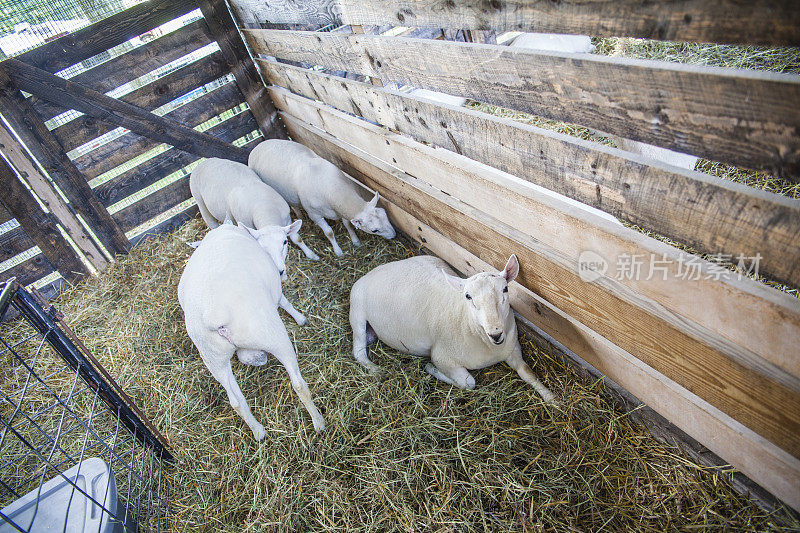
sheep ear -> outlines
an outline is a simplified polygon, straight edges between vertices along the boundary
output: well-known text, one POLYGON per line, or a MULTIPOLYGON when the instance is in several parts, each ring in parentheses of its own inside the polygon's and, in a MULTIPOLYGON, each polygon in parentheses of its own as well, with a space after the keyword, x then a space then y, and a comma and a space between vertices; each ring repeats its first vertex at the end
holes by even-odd
POLYGON ((362 219, 360 218, 355 218, 350 220, 351 224, 357 229, 362 229, 362 219))
POLYGON ((300 229, 302 225, 302 220, 298 219, 288 226, 287 225, 284 229, 286 230, 287 235, 291 235, 297 233, 300 229))
POLYGON ((258 232, 254 229, 247 226, 241 223, 238 223, 238 227, 247 230, 250 235, 254 238, 258 239, 258 232))
POLYGON ((464 281, 462 278, 450 275, 444 269, 440 269, 446 281, 455 289, 459 291, 463 290, 464 285, 464 281))
POLYGON ((517 276, 519 272, 519 264, 516 255, 512 254, 509 259, 504 269, 501 273, 505 278, 507 282, 513 281, 517 276))
POLYGON ((380 197, 378 192, 376 192, 374 196, 370 202, 368 203, 368 207, 372 208, 376 207, 380 197))

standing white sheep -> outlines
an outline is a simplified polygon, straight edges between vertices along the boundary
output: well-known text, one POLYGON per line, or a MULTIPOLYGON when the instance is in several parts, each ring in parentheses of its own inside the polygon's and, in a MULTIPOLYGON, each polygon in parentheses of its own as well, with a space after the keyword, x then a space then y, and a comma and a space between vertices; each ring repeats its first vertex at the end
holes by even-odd
POLYGON ((350 298, 350 321, 353 332, 353 351, 356 359, 373 373, 380 368, 367 357, 367 343, 377 338, 399 351, 432 359, 426 366, 426 371, 438 379, 461 388, 474 389, 475 381, 469 370, 481 369, 502 361, 506 362, 548 402, 555 397, 538 379, 523 359, 514 316, 510 309, 507 284, 517 276, 520 267, 513 254, 502 271, 479 273, 467 279, 458 278, 443 260, 430 256, 420 256, 385 264, 374 269, 354 283, 350 298))
MULTIPOLYGON (((233 161, 216 158, 210 158, 199 164, 192 172, 190 178, 190 190, 207 225, 212 229, 229 219, 257 231, 252 235, 261 242, 260 234, 270 231, 269 226, 285 226, 291 223, 289 206, 280 194, 260 180, 258 176, 246 165, 233 161)), ((310 259, 320 259, 301 239, 298 232, 291 232, 289 237, 304 253, 310 259)), ((285 250, 282 257, 273 256, 284 280, 285 278, 285 250)))
POLYGON ((321 229, 330 242, 336 255, 340 257, 343 253, 336 240, 333 231, 326 219, 334 220, 341 219, 354 245, 359 247, 360 241, 352 227, 390 239, 395 237, 395 232, 383 208, 376 207, 380 196, 376 193, 371 201, 364 201, 354 183, 333 164, 318 156, 304 145, 289 140, 271 139, 262 142, 251 151, 248 163, 262 181, 276 190, 294 208, 302 206, 309 216, 321 229))
MULTIPOLYGON (((311 416, 315 430, 320 431, 325 427, 324 419, 312 401, 309 389, 300 372, 292 343, 277 310, 278 305, 284 309, 302 326, 307 319, 291 305, 282 293, 278 270, 264 250, 245 229, 229 224, 223 224, 207 234, 187 263, 178 286, 178 299, 184 312, 187 333, 197 348, 204 363, 214 377, 225 389, 232 407, 245 420, 258 441, 265 436, 265 429, 253 416, 232 372, 231 359, 235 352, 242 363, 257 366, 265 365, 268 353, 273 354, 288 371, 294 390, 311 416)), ((279 238, 282 242, 286 237, 285 233, 279 238)))

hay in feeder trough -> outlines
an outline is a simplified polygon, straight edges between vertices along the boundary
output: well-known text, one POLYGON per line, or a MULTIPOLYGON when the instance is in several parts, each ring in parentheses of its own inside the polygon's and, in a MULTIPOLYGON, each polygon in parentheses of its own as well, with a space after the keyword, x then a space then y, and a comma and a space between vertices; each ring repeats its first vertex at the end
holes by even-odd
POLYGON ((695 464, 675 448, 659 442, 618 409, 601 381, 589 379, 557 352, 539 350, 528 335, 521 338, 525 356, 544 383, 561 398, 560 409, 545 407, 533 390, 503 364, 476 373, 477 390, 465 392, 436 381, 425 372, 421 360, 397 354, 380 345, 371 347, 371 358, 387 371, 381 378, 371 378, 352 358, 348 314, 349 288, 358 277, 379 264, 421 253, 417 246, 404 239, 389 241, 363 234, 364 247, 353 249, 340 225, 335 229, 347 255, 337 260, 318 228, 304 224, 304 240, 323 257, 320 262, 308 261, 292 246, 285 294, 311 321, 302 328, 281 312, 299 356, 300 368, 329 427, 317 436, 282 367, 274 359, 259 369, 234 362, 234 372, 254 415, 266 426, 267 437, 259 443, 228 403, 225 392, 205 368, 185 332, 175 289, 191 249, 184 243, 199 239, 206 230, 201 220, 192 220, 173 233, 146 240, 101 275, 63 293, 56 301, 71 326, 169 440, 178 463, 168 474, 174 530, 227 531, 297 530, 404 531, 532 530, 589 531, 719 529, 765 530, 800 527, 795 515, 783 508, 769 514, 732 490, 721 472, 695 464))

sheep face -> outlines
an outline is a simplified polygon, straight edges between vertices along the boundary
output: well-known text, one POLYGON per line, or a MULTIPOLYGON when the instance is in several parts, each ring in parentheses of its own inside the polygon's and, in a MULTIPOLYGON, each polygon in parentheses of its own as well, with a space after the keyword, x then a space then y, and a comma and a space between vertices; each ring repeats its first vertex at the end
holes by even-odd
POLYGON ((377 192, 374 197, 358 215, 350 221, 354 227, 362 231, 380 236, 387 239, 391 239, 395 237, 396 233, 388 218, 384 209, 377 207, 377 203, 379 199, 379 195, 377 192))
POLYGON ((297 220, 288 226, 267 226, 258 230, 244 226, 247 230, 258 242, 271 258, 279 273, 282 281, 286 281, 288 278, 286 271, 285 259, 288 251, 288 239, 290 235, 296 234, 299 230, 302 224, 302 220, 297 220))
POLYGON ((516 256, 512 254, 503 270, 497 273, 489 272, 479 273, 467 279, 452 276, 443 271, 446 280, 452 287, 461 292, 465 300, 465 306, 472 323, 485 333, 487 342, 496 345, 502 345, 506 340, 508 333, 506 326, 510 310, 508 287, 509 282, 516 278, 519 271, 519 266, 516 256))

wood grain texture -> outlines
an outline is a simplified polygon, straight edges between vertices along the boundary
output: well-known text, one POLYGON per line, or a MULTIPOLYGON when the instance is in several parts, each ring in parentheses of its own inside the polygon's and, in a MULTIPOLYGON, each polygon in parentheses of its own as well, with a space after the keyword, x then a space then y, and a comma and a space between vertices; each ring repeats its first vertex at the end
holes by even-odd
POLYGON ((371 87, 367 84, 267 60, 259 60, 262 71, 268 82, 408 135, 418 141, 438 145, 565 195, 709 254, 729 254, 733 257, 761 254, 760 271, 800 288, 800 201, 703 174, 674 167, 610 147, 460 107, 453 107, 403 93, 371 87))
POLYGON ((51 73, 55 73, 76 63, 94 56, 175 18, 191 11, 197 7, 193 0, 148 0, 70 34, 44 44, 20 55, 16 59, 51 73))
MULTIPOLYGON (((37 245, 32 241, 23 228, 19 226, 0 235, 0 264, 37 245)), ((6 280, 1 274, 0 279, 6 280)))
POLYGON ((93 193, 85 178, 68 157, 59 141, 47 128, 43 122, 18 89, 13 86, 6 71, 0 68, 0 107, 3 111, 3 116, 35 158, 42 166, 59 189, 65 194, 76 213, 81 215, 103 245, 111 254, 126 253, 129 248, 129 242, 119 227, 93 193))
POLYGON ((745 2, 730 0, 695 0, 643 2, 639 0, 569 0, 556 2, 536 0, 489 1, 483 0, 386 0, 365 2, 360 0, 336 0, 344 24, 389 24, 420 27, 551 33, 582 34, 604 37, 622 36, 677 41, 689 41, 786 46, 797 46, 800 42, 800 11, 792 0, 764 0, 745 2))
MULTIPOLYGON (((68 206, 56 189, 30 157, 28 153, 5 124, 0 123, 0 146, 3 156, 23 179, 53 216, 53 220, 58 221, 83 255, 95 269, 102 270, 108 262, 104 254, 93 238, 68 206)), ((82 263, 71 247, 67 245, 66 249, 62 247, 56 251, 67 253, 72 256, 64 259, 73 262, 82 263)), ((50 257, 51 250, 43 250, 52 263, 61 269, 62 261, 50 257)), ((38 206, 34 200, 29 206, 38 206)), ((64 277, 71 280, 71 276, 65 275, 64 277)))
POLYGON ((800 76, 580 54, 523 50, 494 45, 394 37, 266 30, 244 30, 253 52, 381 78, 384 83, 400 83, 465 97, 584 126, 682 152, 747 167, 767 169, 782 176, 800 180, 800 110, 793 104, 800 100, 800 76))
MULTIPOLYGON (((90 273, 86 267, 59 231, 54 217, 41 209, 34 198, 19 179, 13 169, 4 159, 0 158, 0 186, 3 191, 2 203, 14 216, 22 229, 39 248, 51 266, 56 269, 67 279, 75 281, 90 273)), ((32 276, 32 273, 26 273, 25 276, 32 276)), ((20 278, 21 284, 25 282, 20 278)))
MULTIPOLYGON (((171 149, 94 188, 95 193, 104 205, 108 206, 122 200, 196 160, 198 156, 179 150, 171 149)), ((229 143, 259 127, 250 113, 244 112, 221 123, 206 132, 229 143)))
POLYGON ((227 157, 236 161, 247 162, 246 152, 225 142, 208 135, 183 126, 163 117, 156 116, 146 109, 120 101, 12 59, 8 59, 4 64, 18 88, 94 117, 107 123, 126 128, 136 133, 174 146, 184 151, 207 157, 227 157))
MULTIPOLYGON (((270 92, 278 108, 309 123, 418 178, 553 248, 576 264, 582 253, 590 250, 603 256, 609 264, 608 279, 619 285, 621 291, 632 290, 677 315, 670 319, 676 327, 684 327, 684 317, 701 328, 694 334, 701 341, 709 336, 700 330, 710 331, 731 341, 733 346, 718 346, 719 350, 738 358, 744 365, 756 368, 762 359, 781 370, 772 377, 781 381, 781 373, 789 374, 784 383, 800 388, 800 361, 796 356, 796 347, 800 340, 800 300, 747 279, 711 277, 714 266, 695 258, 697 266, 703 273, 696 276, 682 276, 687 254, 633 230, 578 209, 557 196, 506 173, 479 163, 448 150, 427 146, 326 106, 274 87, 270 92), (625 257, 639 259, 641 276, 621 276, 615 267, 625 257), (749 322, 742 309, 765 317, 772 326, 769 332, 749 322)), ((770 370, 764 367, 763 373, 770 374, 770 370)))
MULTIPOLYGON (((800 461, 734 420, 703 400, 651 368, 585 326, 566 315, 516 282, 510 286, 510 298, 513 309, 569 349, 666 418, 672 423, 796 510, 800 510, 800 486, 795 481, 800 478, 800 461)), ((498 268, 498 265, 490 265, 393 204, 383 202, 394 225, 465 275, 498 268)))
MULTIPOLYGON (((181 68, 120 98, 119 101, 128 103, 149 110, 155 109, 205 84, 218 79, 228 74, 221 53, 217 52, 181 68)), ((92 115, 86 114, 54 129, 53 133, 62 143, 68 152, 116 128, 114 124, 101 121, 92 115)))
POLYGON ((131 238, 131 242, 134 247, 146 239, 150 237, 159 235, 163 233, 173 231, 192 218, 198 213, 198 207, 195 205, 175 215, 169 219, 131 238))
POLYGON ((774 373, 764 361, 756 368, 750 367, 721 348, 736 350, 721 339, 684 319, 679 319, 643 296, 603 279, 588 284, 579 279, 574 259, 423 181, 401 171, 382 168, 380 159, 340 141, 283 112, 283 119, 292 138, 304 143, 400 207, 490 264, 502 264, 511 253, 517 253, 521 266, 519 282, 548 302, 642 361, 796 457, 800 455, 800 397, 795 382, 789 386, 762 375, 762 371, 774 373), (703 334, 703 342, 696 338, 697 334, 703 334))
POLYGON ((4 280, 16 277, 18 282, 24 285, 31 284, 57 270, 50 263, 44 255, 40 253, 35 256, 20 263, 11 268, 0 273, 0 277, 4 280))
POLYGON ((283 24, 315 24, 324 25, 340 23, 339 9, 336 0, 271 0, 267 2, 259 0, 230 0, 230 4, 239 21, 244 24, 260 24, 264 23, 283 24))
MULTIPOLYGON (((90 179, 94 178, 161 144, 134 133, 129 132, 124 135, 74 160, 75 165, 90 179)), ((241 95, 237 87, 231 82, 184 105, 165 115, 172 120, 188 127, 194 127, 241 103, 241 95)))
POLYGON ((286 134, 277 117, 276 111, 266 94, 266 89, 261 79, 224 0, 198 0, 198 4, 203 14, 210 32, 216 40, 230 72, 234 75, 236 83, 255 118, 265 138, 286 138, 286 134))
MULTIPOLYGON (((203 20, 198 20, 102 64, 96 66, 69 79, 73 82, 81 84, 99 92, 105 93, 155 70, 210 43, 212 40, 203 20)), ((31 100, 33 106, 45 121, 61 113, 63 109, 33 96, 31 100)))

